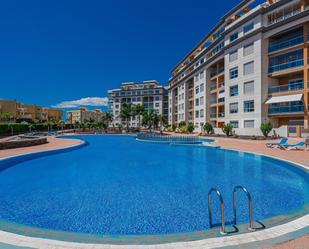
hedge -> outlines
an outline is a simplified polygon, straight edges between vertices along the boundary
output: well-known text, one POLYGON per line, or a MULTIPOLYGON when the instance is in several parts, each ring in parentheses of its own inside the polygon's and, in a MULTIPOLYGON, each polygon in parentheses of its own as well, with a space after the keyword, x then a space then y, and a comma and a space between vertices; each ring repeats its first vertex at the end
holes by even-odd
MULTIPOLYGON (((12 133, 12 128, 14 134, 30 132, 30 127, 28 126, 31 126, 31 131, 47 131, 48 129, 48 124, 44 123, 33 124, 13 123, 0 123, 0 135, 8 135, 12 133)), ((57 130, 62 129, 56 124, 54 124, 49 126, 52 130, 57 130)), ((67 124, 65 124, 63 128, 66 129, 68 129, 72 128, 71 125, 67 124)))

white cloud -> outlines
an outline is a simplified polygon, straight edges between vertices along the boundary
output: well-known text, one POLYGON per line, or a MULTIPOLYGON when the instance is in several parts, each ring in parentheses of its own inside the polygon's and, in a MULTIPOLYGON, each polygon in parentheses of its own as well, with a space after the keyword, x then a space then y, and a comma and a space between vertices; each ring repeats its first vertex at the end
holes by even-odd
POLYGON ((86 97, 88 98, 83 98, 78 100, 68 101, 64 101, 53 106, 55 108, 60 108, 64 109, 69 108, 76 108, 82 106, 90 106, 95 107, 104 106, 108 106, 108 98, 104 97, 105 98, 97 97, 86 97))

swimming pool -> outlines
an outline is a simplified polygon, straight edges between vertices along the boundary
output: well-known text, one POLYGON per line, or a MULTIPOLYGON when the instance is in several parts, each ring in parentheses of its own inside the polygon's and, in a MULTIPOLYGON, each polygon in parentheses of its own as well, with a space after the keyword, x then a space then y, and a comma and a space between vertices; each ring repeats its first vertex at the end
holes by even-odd
MULTIPOLYGON (((188 233, 209 229, 207 194, 210 188, 215 187, 219 189, 224 197, 227 223, 233 219, 232 199, 233 189, 236 185, 243 185, 249 190, 253 199, 254 220, 264 220, 271 217, 287 214, 303 208, 309 201, 309 183, 308 174, 289 163, 262 156, 213 148, 189 146, 174 146, 167 144, 146 143, 138 141, 132 136, 74 136, 88 142, 87 146, 61 153, 48 153, 48 155, 22 157, 18 159, 0 162, 0 217, 1 221, 34 228, 85 234, 116 236, 134 236, 188 233)), ((248 223, 247 201, 244 195, 239 194, 238 203, 238 223, 248 223)), ((220 222, 219 203, 214 196, 213 218, 215 224, 220 222)))

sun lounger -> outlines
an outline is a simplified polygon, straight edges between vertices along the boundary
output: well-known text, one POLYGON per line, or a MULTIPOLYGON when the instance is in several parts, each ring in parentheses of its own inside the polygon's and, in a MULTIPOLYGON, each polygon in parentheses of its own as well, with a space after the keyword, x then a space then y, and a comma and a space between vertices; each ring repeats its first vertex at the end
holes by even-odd
POLYGON ((284 145, 287 144, 288 140, 287 138, 282 138, 280 142, 278 143, 267 143, 266 146, 270 148, 276 147, 280 146, 279 147, 284 145))
POLYGON ((305 142, 299 142, 295 144, 290 144, 280 145, 280 148, 283 149, 290 149, 288 150, 294 149, 298 150, 306 148, 305 147, 305 142))

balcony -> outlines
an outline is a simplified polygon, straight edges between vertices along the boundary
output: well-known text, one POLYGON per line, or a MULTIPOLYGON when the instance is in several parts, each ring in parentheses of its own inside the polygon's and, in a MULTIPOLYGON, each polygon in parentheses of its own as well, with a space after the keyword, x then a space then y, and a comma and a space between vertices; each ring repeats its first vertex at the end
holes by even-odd
POLYGON ((272 73, 285 70, 292 69, 300 67, 303 67, 304 65, 304 60, 302 59, 298 59, 300 60, 296 60, 285 63, 272 66, 270 66, 269 71, 269 73, 272 73))
POLYGON ((302 82, 299 82, 295 83, 286 85, 276 86, 269 88, 269 94, 280 93, 292 91, 300 91, 304 89, 304 83, 302 82))
POLYGON ((283 11, 275 13, 273 14, 275 15, 270 15, 268 18, 268 26, 270 26, 276 23, 283 21, 301 13, 301 11, 300 7, 296 7, 296 9, 294 5, 294 8, 291 8, 290 11, 288 11, 284 13, 283 11))
POLYGON ((303 36, 299 36, 285 41, 271 43, 269 47, 269 51, 270 53, 273 52, 288 48, 301 44, 305 41, 304 40, 303 36))
POLYGON ((288 105, 288 106, 270 107, 269 106, 269 111, 268 111, 270 115, 287 114, 303 113, 304 111, 304 105, 288 105))
POLYGON ((217 85, 214 85, 210 86, 210 91, 216 90, 217 89, 217 85))
POLYGON ((225 68, 224 67, 220 67, 217 72, 217 70, 214 70, 210 72, 210 77, 212 78, 224 72, 225 68))
POLYGON ((225 83, 219 83, 218 87, 219 89, 224 87, 225 85, 225 83))
POLYGON ((211 101, 210 99, 210 104, 212 105, 217 104, 217 100, 216 99, 212 99, 211 101))
POLYGON ((217 114, 215 113, 211 113, 210 116, 211 119, 216 119, 217 118, 217 114))

